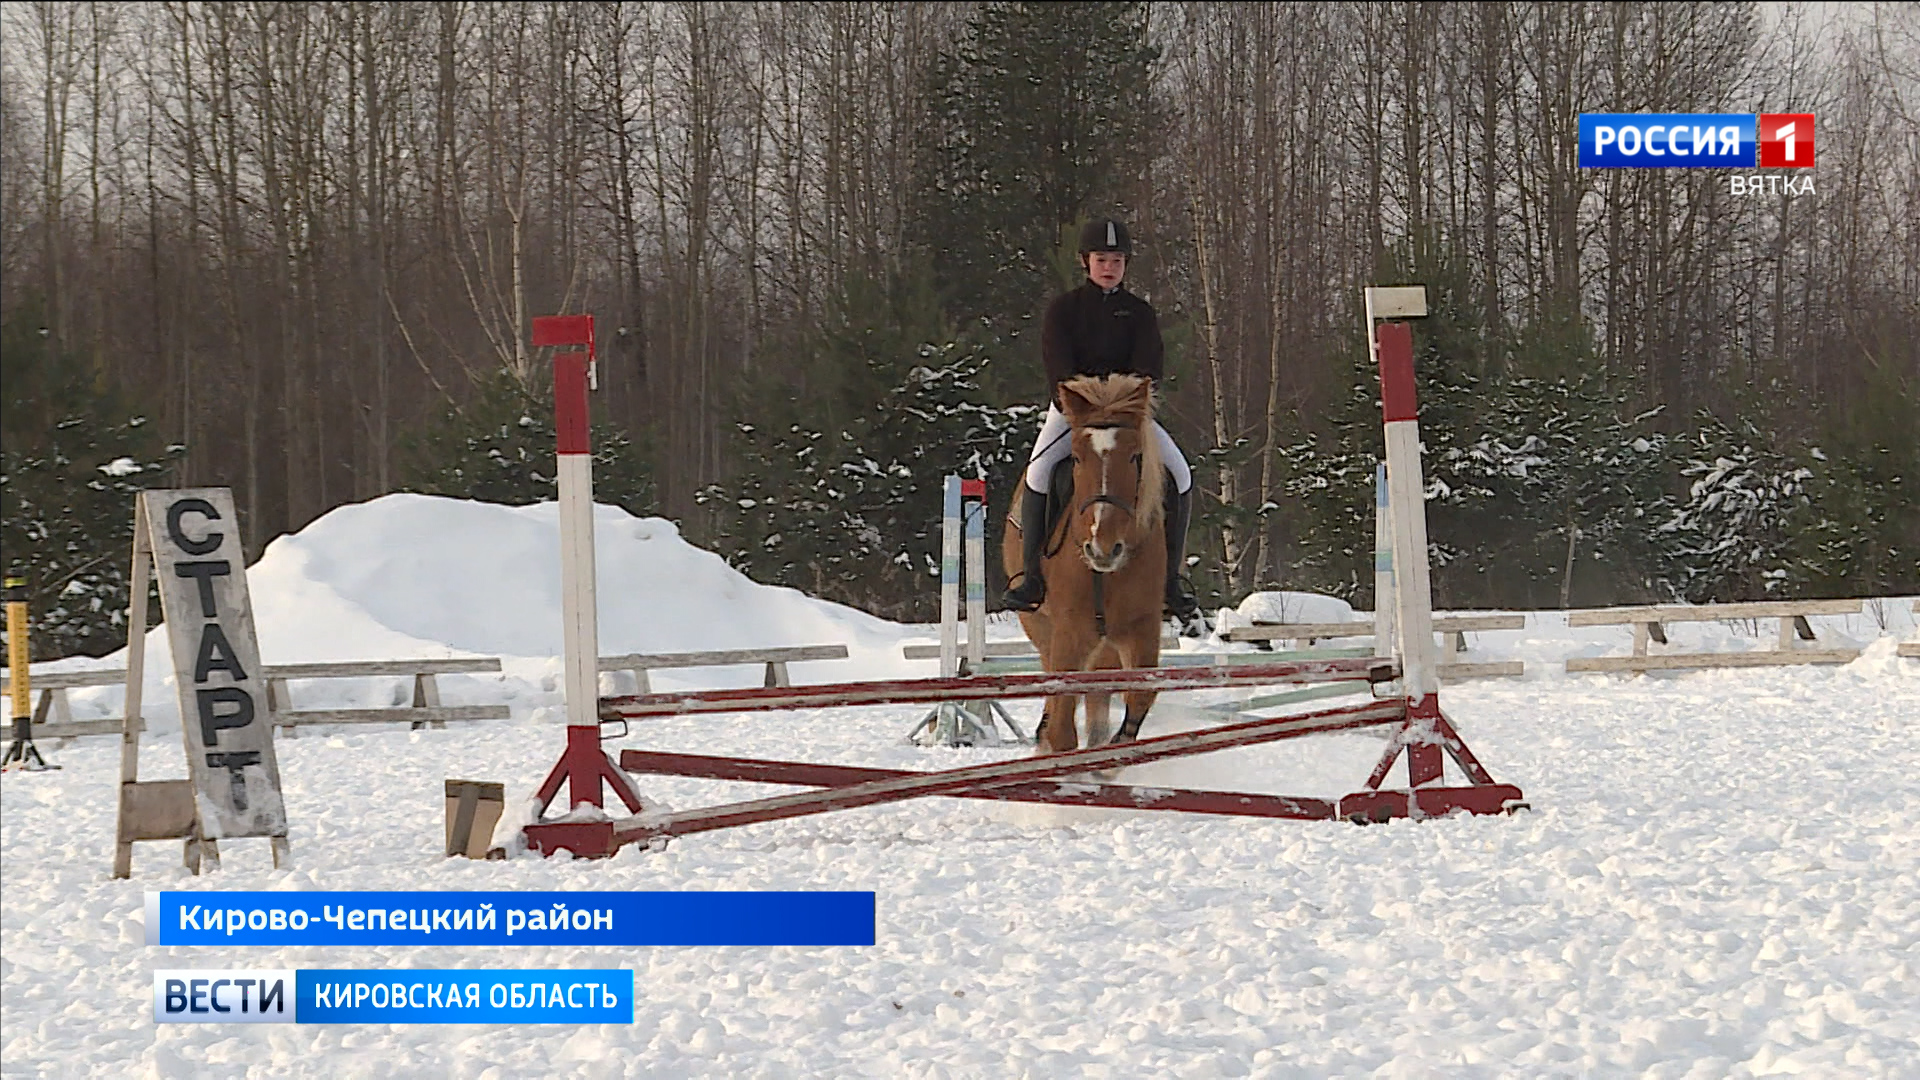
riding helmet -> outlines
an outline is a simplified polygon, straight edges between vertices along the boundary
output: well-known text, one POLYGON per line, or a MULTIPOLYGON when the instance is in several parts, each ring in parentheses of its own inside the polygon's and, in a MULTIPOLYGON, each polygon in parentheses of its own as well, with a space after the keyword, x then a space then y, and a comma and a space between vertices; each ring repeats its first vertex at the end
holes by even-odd
POLYGON ((1108 218, 1096 218, 1086 223, 1080 232, 1079 253, 1084 255, 1093 252, 1115 252, 1131 255, 1132 251, 1131 239, 1124 223, 1108 218))

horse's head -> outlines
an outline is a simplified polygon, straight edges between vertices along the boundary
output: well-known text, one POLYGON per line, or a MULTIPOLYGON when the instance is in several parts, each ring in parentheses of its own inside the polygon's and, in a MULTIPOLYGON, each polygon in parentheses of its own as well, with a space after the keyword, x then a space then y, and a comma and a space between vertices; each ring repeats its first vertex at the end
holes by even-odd
POLYGON ((1121 569, 1158 521, 1162 510, 1163 469, 1150 428, 1153 406, 1151 381, 1141 376, 1120 374, 1098 377, 1082 376, 1060 384, 1060 407, 1071 424, 1074 484, 1077 507, 1068 535, 1079 542, 1083 560, 1097 573, 1111 573, 1121 569))

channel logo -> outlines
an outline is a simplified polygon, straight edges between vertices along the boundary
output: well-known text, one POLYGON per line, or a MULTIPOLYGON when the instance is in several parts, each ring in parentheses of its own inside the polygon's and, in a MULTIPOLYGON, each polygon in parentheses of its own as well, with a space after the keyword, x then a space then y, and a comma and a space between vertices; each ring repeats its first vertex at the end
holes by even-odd
POLYGON ((161 970, 153 973, 153 1003, 155 1023, 206 1022, 231 1023, 295 1023, 296 974, 294 970, 231 969, 161 970))
POLYGON ((153 975, 153 1010, 156 1023, 287 1023, 310 1024, 367 1023, 481 1024, 522 1023, 544 1024, 633 1023, 634 979, 632 970, 602 969, 187 970, 162 970, 153 975))
POLYGON ((1813 114, 1761 114, 1758 119, 1758 164, 1762 167, 1813 167, 1816 141, 1815 130, 1815 118, 1813 114))
POLYGON ((1587 113, 1579 117, 1580 166, 1584 168, 1694 168, 1813 167, 1816 123, 1813 114, 1633 114, 1587 113))

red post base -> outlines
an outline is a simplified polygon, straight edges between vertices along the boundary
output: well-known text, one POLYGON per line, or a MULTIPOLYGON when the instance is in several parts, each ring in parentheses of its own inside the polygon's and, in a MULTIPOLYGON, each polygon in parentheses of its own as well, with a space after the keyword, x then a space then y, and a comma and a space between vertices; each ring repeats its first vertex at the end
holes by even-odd
POLYGON ((599 822, 540 823, 528 825, 523 829, 529 848, 545 856, 551 856, 562 850, 570 851, 576 858, 604 858, 612 856, 619 846, 614 837, 614 827, 611 821, 599 822))
POLYGON ((1488 784, 1459 787, 1431 787, 1412 790, 1369 790, 1342 797, 1336 804, 1336 816, 1361 824, 1383 822, 1396 818, 1422 819, 1440 817, 1459 812, 1480 815, 1502 814, 1526 808, 1521 790, 1512 785, 1488 784))
MULTIPOLYGON (((598 726, 568 725, 566 749, 536 794, 536 818, 542 818, 564 781, 569 786, 569 810, 583 805, 602 806, 602 782, 611 788, 632 814, 639 814, 644 803, 632 778, 618 768, 601 747, 598 726)), ((606 857, 615 851, 611 822, 537 822, 523 829, 530 847, 548 856, 564 848, 581 857, 606 857)))

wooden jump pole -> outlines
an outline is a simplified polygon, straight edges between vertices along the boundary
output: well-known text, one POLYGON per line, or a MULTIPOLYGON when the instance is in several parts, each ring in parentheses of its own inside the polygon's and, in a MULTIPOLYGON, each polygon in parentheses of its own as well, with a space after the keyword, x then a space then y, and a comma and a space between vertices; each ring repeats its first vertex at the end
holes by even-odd
POLYGON ((1291 683, 1392 680, 1396 671, 1391 661, 1379 658, 1344 658, 1327 660, 1197 667, 1131 669, 875 681, 791 687, 768 687, 660 693, 602 699, 599 715, 608 720, 714 713, 982 700, 1151 690, 1160 692, 1291 683))

